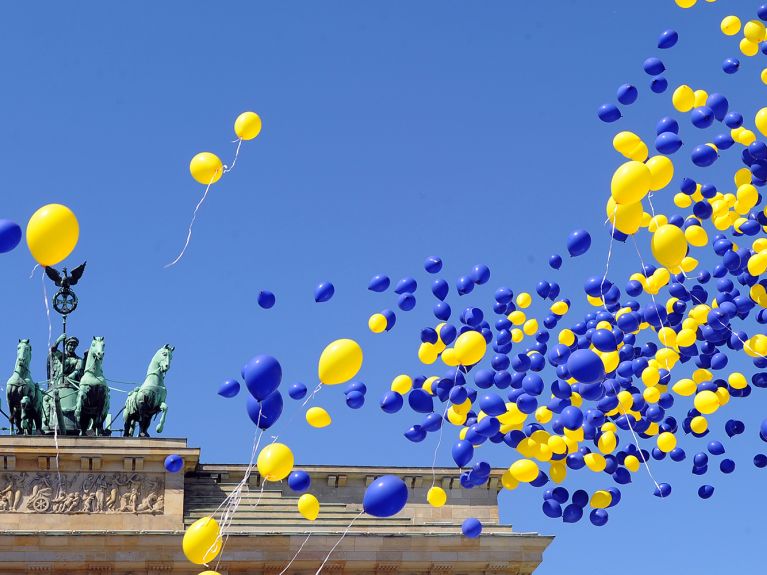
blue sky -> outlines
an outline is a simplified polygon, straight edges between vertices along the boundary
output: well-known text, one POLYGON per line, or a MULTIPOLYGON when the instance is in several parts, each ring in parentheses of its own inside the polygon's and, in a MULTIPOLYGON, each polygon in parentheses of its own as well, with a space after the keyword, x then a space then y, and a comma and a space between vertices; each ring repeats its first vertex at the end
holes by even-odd
MULTIPOLYGON (((209 462, 242 462, 249 455, 253 429, 241 397, 225 401, 214 392, 255 353, 272 353, 283 363, 285 388, 294 381, 316 384, 316 362, 325 344, 339 337, 357 338, 366 352, 361 378, 370 388, 364 410, 347 410, 341 388, 323 389, 316 402, 331 411, 335 424, 322 431, 307 427, 299 404, 288 400, 282 420, 274 429, 304 463, 430 466, 437 438, 413 445, 401 435, 416 419, 404 413, 389 417, 378 410, 377 401, 397 373, 432 375, 416 359, 419 329, 432 323, 429 278, 422 268, 424 256, 441 255, 450 284, 480 262, 492 268, 491 281, 464 298, 450 297, 454 308, 489 304, 496 286, 531 291, 540 278, 560 282, 566 295, 581 299, 583 278, 603 271, 609 238, 603 224, 610 177, 621 161, 610 145, 617 129, 631 129, 652 143, 656 119, 671 112, 670 94, 652 95, 641 64, 647 56, 662 55, 670 84, 722 92, 749 120, 763 103, 759 59, 745 59, 737 76, 722 74, 721 60, 737 54, 737 41, 719 33, 719 20, 729 12, 753 18, 758 2, 701 3, 691 10, 679 10, 673 1, 461 2, 443 0, 417 2, 249 2, 15 3, 4 6, 0 37, 4 85, 0 95, 0 216, 24 223, 37 208, 52 201, 69 205, 80 218, 81 240, 68 265, 89 261, 71 331, 85 343, 95 334, 106 337, 105 375, 117 381, 140 381, 155 350, 166 342, 177 346, 170 374, 167 436, 187 436, 209 462), (182 246, 191 213, 203 190, 188 174, 188 162, 196 152, 211 151, 231 161, 234 118, 248 108, 261 114, 265 126, 257 140, 244 143, 236 168, 215 185, 198 218, 191 246, 179 266, 163 269, 182 246), (377 273, 418 278, 417 309, 399 315, 394 331, 375 337, 366 329, 368 315, 396 304, 395 295, 367 292, 368 278, 377 273), (594 112, 626 81, 639 87, 640 99, 615 126, 599 123, 594 112), (555 272, 545 264, 551 252, 564 253, 565 236, 576 226, 591 230, 592 251, 555 272), (654 47, 659 33, 668 27, 680 31, 679 46, 662 54, 654 47), (334 281, 337 295, 328 303, 314 304, 311 290, 320 281, 334 281), (259 289, 275 291, 278 303, 269 311, 255 305, 259 289)), ((541 492, 526 487, 500 497, 502 519, 520 530, 557 534, 538 573, 669 570, 717 574, 735 565, 742 574, 760 572, 764 473, 750 463, 762 447, 755 430, 765 414, 760 389, 736 403, 710 420, 720 439, 726 418, 744 419, 747 433, 725 444, 739 467, 726 478, 713 466, 704 479, 690 474, 691 463, 654 462, 653 474, 674 486, 673 497, 660 501, 644 471, 637 473, 605 528, 563 524, 541 515, 541 492), (714 498, 702 502, 695 493, 704 481, 717 486, 714 498)), ((10 374, 17 337, 33 339, 33 377, 43 379, 47 329, 40 276, 27 279, 34 263, 23 245, 2 258, 0 345, 10 374)), ((674 157, 678 173, 729 187, 738 161, 735 147, 706 171, 691 165, 689 151, 717 132, 699 133, 678 113, 686 146, 674 157)), ((610 277, 621 285, 639 263, 631 245, 615 245, 610 277)), ((567 487, 593 489, 610 484, 585 472, 571 474, 567 487)), ((503 467, 516 457, 506 448, 482 449, 495 466, 503 467)), ((674 184, 656 196, 656 208, 670 208, 674 184)), ((683 437, 679 442, 691 455, 703 445, 683 437)), ((447 439, 438 453, 438 462, 451 464, 447 439)), ((754 368, 734 357, 731 365, 752 374, 754 368)), ((649 260, 649 237, 642 231, 639 242, 649 260)))

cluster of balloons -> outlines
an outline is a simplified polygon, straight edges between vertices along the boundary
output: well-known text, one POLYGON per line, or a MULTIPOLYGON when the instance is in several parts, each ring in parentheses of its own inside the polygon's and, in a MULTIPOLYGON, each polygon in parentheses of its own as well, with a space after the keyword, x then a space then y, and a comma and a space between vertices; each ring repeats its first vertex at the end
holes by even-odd
MULTIPOLYGON (((424 263, 434 301, 427 307, 433 317, 419 332, 416 353, 428 375, 396 374, 378 405, 384 413, 412 412, 415 419, 403 437, 417 443, 447 428, 455 432, 450 451, 465 490, 487 484, 494 463, 481 456, 483 444, 506 445, 509 454, 501 480, 504 489, 515 490, 523 483, 543 491, 542 513, 569 524, 587 518, 597 527, 607 524, 609 510, 621 502, 621 486, 631 482, 634 474, 661 461, 691 464, 691 474, 702 477, 714 466, 724 475, 736 472, 736 462, 727 455, 726 441, 734 441, 748 429, 744 421, 732 418, 717 430, 715 414, 731 409, 758 388, 767 388, 767 337, 759 326, 767 323, 767 212, 761 191, 767 184, 767 107, 754 112, 752 128, 724 94, 695 89, 683 83, 669 91, 669 114, 689 115, 689 128, 679 116, 664 116, 655 125, 655 141, 647 143, 633 129, 615 132, 611 145, 623 159, 615 167, 605 208, 610 241, 633 242, 639 255, 636 271, 619 281, 605 273, 583 274, 583 293, 565 298, 557 281, 542 278, 531 292, 516 292, 506 284, 495 288, 486 307, 460 305, 457 300, 491 281, 490 267, 479 264, 452 282, 440 275, 444 263, 432 255, 424 263), (723 159, 730 148, 738 151, 732 183, 677 175, 689 165, 704 169, 723 159), (576 473, 593 473, 603 485, 592 492, 562 486, 576 473), (652 195, 667 192, 674 180, 679 189, 672 197, 677 213, 656 212, 652 195), (754 368, 750 375, 727 367, 733 357, 748 358, 754 368), (712 126, 722 126, 714 138, 696 136, 712 126), (642 245, 647 246, 655 262, 641 262, 642 245), (592 307, 584 313, 574 313, 579 300, 592 307), (677 154, 687 146, 689 164, 677 154)), ((243 367, 242 376, 249 391, 247 410, 254 423, 265 430, 276 422, 282 410, 280 363, 268 356, 258 356, 243 367)), ((354 379, 362 366, 362 350, 353 340, 335 340, 322 352, 318 368, 319 386, 345 384, 346 405, 355 409, 363 406, 368 386, 354 379)), ((288 447, 275 442, 259 453, 258 470, 267 481, 286 481, 301 496, 298 512, 311 521, 320 514, 319 501, 307 492, 312 481, 305 472, 293 469, 293 456, 288 447)), ((398 513, 408 501, 408 486, 392 475, 377 479, 364 494, 365 513, 382 518, 398 513)), ((732 36, 744 31, 739 47, 746 57, 767 51, 766 4, 744 26, 735 15, 722 20, 721 31, 732 36)), ((395 283, 380 273, 369 280, 368 289, 382 294, 393 285, 399 310, 408 312, 416 308, 417 278, 406 276, 395 283)), ((204 542, 186 554, 194 561, 215 549, 216 524, 210 517, 190 527, 192 540, 204 542)), ((668 87, 663 60, 653 55, 642 62, 653 93, 664 94, 668 87)), ((573 259, 589 251, 593 239, 586 230, 576 229, 566 238, 566 250, 573 259)), ((391 331, 397 322, 394 310, 386 309, 368 316, 368 329, 375 334, 391 331)), ((328 411, 313 405, 305 412, 309 426, 324 427, 332 423, 328 411)), ((639 101, 640 89, 626 83, 617 90, 617 103, 627 107, 639 101)), ((597 115, 611 124, 624 118, 617 104, 604 104, 597 115)), ((659 50, 674 48, 681 39, 675 30, 665 30, 656 41, 659 50)), ((427 491, 427 502, 436 508, 446 504, 448 494, 436 484, 427 491)), ((670 498, 673 487, 650 476, 653 496, 670 498)), ((481 535, 482 523, 471 517, 460 528, 467 538, 481 535)), ((332 298, 332 284, 320 284, 315 291, 316 302, 332 298)), ((287 393, 297 401, 307 396, 307 386, 296 382, 287 393)), ((230 379, 218 391, 227 398, 237 394, 240 384, 230 379)), ((708 482, 697 487, 700 499, 713 498, 716 488, 708 482)), ((561 270, 565 260, 556 253, 548 259, 551 270, 561 270)), ((757 452, 752 461, 757 468, 767 468, 767 455, 757 452)), ((767 443, 767 418, 758 427, 758 436, 767 443)), ((740 62, 729 57, 724 71, 736 71, 740 62)), ((693 7, 697 0, 675 0, 683 9, 693 7)))

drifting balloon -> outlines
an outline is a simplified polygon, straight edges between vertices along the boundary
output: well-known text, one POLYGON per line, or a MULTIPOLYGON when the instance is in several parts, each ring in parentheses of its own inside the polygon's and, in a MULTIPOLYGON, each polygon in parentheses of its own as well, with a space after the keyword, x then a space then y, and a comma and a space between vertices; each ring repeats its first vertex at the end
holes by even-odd
POLYGON ((19 225, 9 220, 0 219, 0 253, 7 253, 13 250, 20 243, 22 232, 19 225))
POLYGON ((194 156, 191 161, 189 169, 192 176, 198 183, 205 185, 210 185, 218 181, 223 174, 224 167, 222 162, 219 157, 212 153, 208 152, 201 152, 194 156))
POLYGON ((567 245, 568 251, 571 257, 577 257, 587 252, 591 245, 591 238, 588 232, 582 229, 577 229, 570 233, 567 240, 567 245))
POLYGON ((280 363, 272 356, 263 354, 252 357, 242 368, 241 374, 251 395, 257 399, 263 399, 277 389, 280 384, 282 376, 282 369, 280 363))
POLYGON ((164 462, 164 466, 166 470, 171 473, 176 473, 182 470, 184 465, 184 461, 182 457, 176 454, 172 454, 167 456, 164 462))
POLYGON ((292 451, 286 445, 279 443, 272 443, 262 449, 257 458, 257 467, 259 474, 267 480, 274 482, 279 481, 287 477, 293 468, 294 458, 292 451))
POLYGON ((212 517, 205 517, 196 521, 186 529, 182 542, 182 547, 184 554, 189 561, 199 565, 206 564, 216 558, 220 551, 222 546, 222 542, 219 525, 212 517))
POLYGON ((321 354, 318 366, 318 376, 321 383, 328 385, 334 385, 344 383, 355 377, 362 365, 363 359, 363 354, 359 344, 350 339, 339 339, 329 344, 321 354))
POLYGON ((366 490, 363 499, 363 508, 366 513, 373 516, 382 518, 394 516, 403 509, 408 499, 408 490, 406 485, 399 477, 391 475, 386 475, 378 478, 369 485, 366 490))
POLYGON ((463 535, 470 538, 474 538, 479 537, 482 531, 482 524, 478 519, 474 518, 467 518, 462 524, 462 531, 463 535))
POLYGON ((37 210, 28 221, 26 232, 27 245, 34 259, 42 266, 53 266, 68 257, 77 244, 79 237, 79 224, 74 214, 68 207, 58 204, 49 204, 37 210))
POLYGON ((320 509, 320 503, 314 495, 306 493, 301 496, 298 501, 298 509, 301 515, 306 519, 313 522, 318 517, 320 509))
POLYGON ((240 384, 237 380, 231 379, 227 379, 220 385, 218 391, 218 395, 226 398, 230 398, 235 397, 239 393, 240 389, 240 384))
POLYGON ((310 426, 317 428, 323 428, 328 426, 331 424, 332 420, 330 416, 326 410, 320 407, 313 407, 306 411, 306 419, 310 426))
POLYGON ((319 303, 326 302, 332 298, 334 294, 335 290, 334 285, 330 282, 322 282, 318 284, 314 291, 314 296, 315 302, 319 303))
POLYGON ((300 470, 294 470, 288 477, 288 484, 291 490, 296 492, 300 492, 308 490, 311 484, 311 478, 307 472, 300 470))
POLYGON ((390 285, 390 280, 388 276, 379 274, 373 277, 370 281, 368 285, 368 290, 376 292, 383 292, 387 290, 390 285))
POLYGON ((264 309, 269 309, 275 305, 276 299, 275 295, 271 291, 265 290, 261 290, 258 295, 257 300, 259 306, 264 309))
POLYGON ((258 136, 262 127, 262 122, 260 118, 255 112, 247 111, 239 115, 236 120, 234 126, 234 130, 237 137, 243 140, 251 140, 258 136))

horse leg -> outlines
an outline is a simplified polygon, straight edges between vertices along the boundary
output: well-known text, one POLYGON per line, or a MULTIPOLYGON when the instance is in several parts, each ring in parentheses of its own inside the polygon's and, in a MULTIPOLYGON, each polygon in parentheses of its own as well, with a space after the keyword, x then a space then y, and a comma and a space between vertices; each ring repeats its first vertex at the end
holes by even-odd
POLYGON ((124 414, 124 422, 123 437, 132 437, 133 433, 133 416, 129 414, 124 414))
POLYGON ((150 437, 148 430, 151 420, 151 416, 142 414, 138 416, 140 417, 139 424, 139 437, 150 437))
POLYGON ((160 406, 161 416, 160 421, 156 427, 156 431, 158 434, 162 432, 165 424, 168 408, 165 402, 162 402, 160 406))

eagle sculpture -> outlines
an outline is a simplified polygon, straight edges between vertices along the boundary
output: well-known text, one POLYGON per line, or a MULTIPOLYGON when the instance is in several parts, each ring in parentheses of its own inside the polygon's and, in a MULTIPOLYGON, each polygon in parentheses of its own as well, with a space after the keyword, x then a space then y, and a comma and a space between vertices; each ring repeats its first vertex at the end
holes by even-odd
POLYGON ((82 276, 87 262, 85 262, 72 270, 71 274, 67 274, 67 268, 62 268, 62 272, 57 271, 54 267, 45 267, 45 274, 54 282, 56 286, 66 290, 72 286, 76 285, 82 276))

